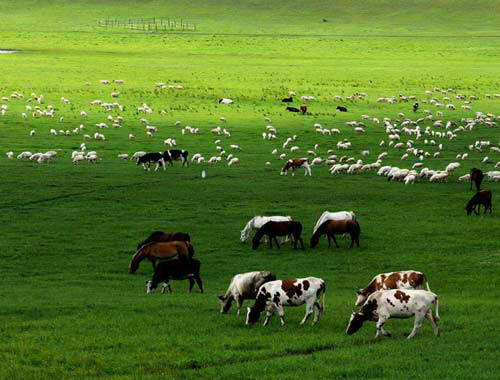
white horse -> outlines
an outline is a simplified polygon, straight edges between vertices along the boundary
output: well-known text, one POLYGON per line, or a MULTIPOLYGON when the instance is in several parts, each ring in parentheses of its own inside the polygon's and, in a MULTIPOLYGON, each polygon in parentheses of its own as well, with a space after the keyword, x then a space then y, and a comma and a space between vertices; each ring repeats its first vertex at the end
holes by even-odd
POLYGON ((319 227, 325 222, 329 220, 356 220, 356 216, 354 212, 352 211, 344 211, 334 212, 324 211, 316 223, 313 230, 313 235, 319 227))
POLYGON ((265 224, 270 221, 292 221, 292 218, 289 216, 256 216, 249 221, 241 232, 241 242, 245 242, 249 236, 251 231, 255 229, 259 229, 265 224))

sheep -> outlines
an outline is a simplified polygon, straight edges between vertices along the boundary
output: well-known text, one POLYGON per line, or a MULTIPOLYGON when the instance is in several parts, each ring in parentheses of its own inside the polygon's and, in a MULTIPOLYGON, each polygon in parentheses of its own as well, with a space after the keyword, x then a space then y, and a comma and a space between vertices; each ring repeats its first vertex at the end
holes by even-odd
POLYGON ((405 185, 407 185, 411 183, 412 185, 415 181, 416 176, 412 174, 407 175, 404 179, 404 181, 405 185))
POLYGON ((276 149, 272 149, 274 150, 270 153, 274 155, 277 154, 278 150, 276 149))
POLYGON ((30 136, 33 137, 36 133, 36 131, 35 130, 31 130, 30 132, 30 136))
POLYGON ((235 144, 232 144, 231 146, 230 144, 230 148, 234 150, 239 151, 241 150, 240 146, 235 144))
POLYGON ((449 174, 450 173, 446 171, 444 172, 438 172, 432 175, 429 180, 431 182, 443 182, 448 178, 449 174))
POLYGON ((28 151, 25 151, 21 153, 17 156, 17 159, 28 159, 34 154, 28 151))
POLYGON ((131 140, 135 139, 135 136, 133 134, 129 134, 128 137, 129 140, 131 140))
POLYGON ((453 171, 461 166, 461 164, 457 162, 453 162, 449 164, 448 164, 445 170, 448 173, 454 172, 453 171))
POLYGON ((117 157, 121 159, 127 160, 129 159, 129 155, 127 154, 118 154, 118 156, 117 157))
POLYGON ((239 163, 239 159, 236 157, 234 157, 228 162, 228 166, 231 166, 239 163))
POLYGON ((297 146, 292 146, 290 149, 290 151, 294 153, 299 151, 301 149, 297 146))
POLYGON ((96 133, 94 134, 94 138, 95 140, 99 140, 103 141, 106 140, 105 136, 103 134, 96 133))
POLYGON ((85 157, 81 154, 77 155, 75 155, 72 159, 73 164, 77 165, 80 162, 85 160, 85 157))
POLYGON ((152 132, 148 131, 146 133, 147 136, 152 138, 154 136, 152 132))
POLYGON ((470 180, 470 174, 466 174, 464 175, 459 177, 458 180, 462 182, 469 182, 470 180))
POLYGON ((286 158, 286 154, 285 153, 281 153, 283 154, 280 154, 279 158, 282 160, 284 160, 286 158))
POLYGON ((8 159, 12 159, 14 155, 15 154, 11 151, 10 151, 6 153, 6 155, 8 159))
POLYGON ((331 130, 332 135, 333 134, 339 134, 341 133, 339 129, 333 128, 331 130))
POLYGON ((111 83, 110 82, 109 80, 100 80, 100 83, 103 84, 107 85, 111 83))

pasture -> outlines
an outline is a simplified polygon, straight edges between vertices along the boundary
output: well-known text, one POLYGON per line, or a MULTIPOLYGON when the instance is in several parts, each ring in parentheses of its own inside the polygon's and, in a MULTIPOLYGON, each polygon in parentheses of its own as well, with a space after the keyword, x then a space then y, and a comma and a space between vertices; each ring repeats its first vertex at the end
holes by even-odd
POLYGON ((499 182, 484 182, 493 192, 493 214, 467 217, 464 207, 474 192, 457 179, 475 166, 489 172, 500 159, 500 153, 467 149, 478 140, 500 146, 499 120, 496 126, 477 125, 451 139, 443 138, 440 158, 431 157, 439 148, 401 133, 401 142, 413 139, 416 147, 432 153, 422 161, 429 169, 442 170, 452 161, 461 164, 443 184, 420 180, 409 186, 388 180, 372 172, 329 175, 329 165, 312 166, 312 177, 279 175, 284 162, 270 152, 275 148, 289 157, 304 157, 318 143, 317 155, 326 158, 330 151, 372 163, 381 152, 389 152, 382 164, 410 168, 419 158, 400 159, 405 150, 390 148, 383 124, 366 121, 366 133, 358 133, 344 123, 363 120, 361 115, 390 120, 421 117, 425 108, 460 126, 477 112, 500 114, 500 98, 484 96, 500 93, 499 68, 498 4, 494 1, 412 1, 394 5, 394 1, 337 2, 314 0, 306 7, 296 0, 278 6, 262 1, 146 2, 100 1, 3 1, 0 49, 21 50, 16 54, 0 55, 0 97, 8 109, 0 118, 1 221, 0 268, 2 279, 0 322, 0 378, 214 378, 285 379, 308 378, 494 378, 498 372, 499 202, 499 182), (394 336, 375 339, 375 323, 366 324, 356 335, 346 336, 345 330, 357 293, 377 273, 410 269, 425 272, 432 290, 440 297, 441 337, 435 338, 428 322, 411 342, 405 340, 413 325, 412 320, 390 320, 386 327, 394 336), (223 295, 233 274, 256 270, 272 270, 279 279, 313 276, 326 280, 326 311, 318 325, 298 326, 305 308, 286 308, 287 326, 283 328, 275 317, 268 326, 245 326, 244 315, 220 315, 217 295, 223 295), (128 264, 137 244, 155 230, 190 232, 206 293, 187 293, 188 281, 172 281, 173 294, 146 294, 145 282, 151 278, 152 266, 144 260, 135 276, 128 274, 128 264), (255 251, 239 241, 240 230, 254 215, 289 215, 304 225, 305 251, 285 247, 269 250, 264 243, 255 251), (117 154, 166 150, 163 140, 175 137, 178 147, 208 158, 217 154, 215 141, 240 159, 238 164, 228 167, 225 159, 216 165, 190 163, 189 169, 177 162, 165 171, 146 172, 133 161, 117 159, 117 154), (308 246, 314 224, 323 211, 354 210, 361 227, 360 248, 347 249, 351 239, 338 238, 340 249, 328 248, 325 237, 314 250, 308 246), (187 19, 197 24, 197 32, 165 33, 102 30, 96 21, 107 16, 120 18, 167 17, 187 19), (292 90, 298 94, 293 106, 299 106, 301 95, 314 96, 305 115, 288 113, 282 100, 292 90), (101 158, 97 163, 72 164, 71 153, 83 142, 101 158), (59 156, 45 164, 14 158, 22 151, 41 152, 56 150, 59 156), (55 106, 55 117, 21 117, 27 106, 55 106), (422 108, 414 115, 411 102, 379 103, 378 97, 416 96, 422 108), (458 110, 449 110, 421 102, 449 96, 458 110), (96 129, 110 115, 124 117, 121 128, 96 129), (341 135, 322 135, 315 132, 314 123, 341 130, 341 135), (108 111, 90 101, 119 102, 125 109, 108 111), (299 153, 281 148, 284 141, 295 134, 299 153), (367 99, 334 101, 335 94, 344 97, 363 91, 367 99), (71 131, 82 124, 86 127, 78 134, 50 135, 50 129, 71 131), (262 140, 267 124, 276 128, 277 140, 262 140), (477 96, 466 111, 455 95, 477 96), (209 131, 218 126, 228 129, 232 137, 216 136, 209 131), (104 133, 106 141, 84 140, 83 134, 104 133), (149 138, 140 118, 159 129, 149 138), (353 144, 349 150, 338 150, 336 144, 346 138, 353 144), (44 103, 26 102, 31 93, 44 96, 44 103), (199 128, 199 134, 181 134, 184 126, 199 128), (154 87, 158 83, 183 86, 181 90, 154 87), (150 115, 137 111, 144 102, 154 111, 150 115), (100 85, 102 80, 125 80, 125 84, 100 85), (454 89, 449 93, 424 93, 435 88, 454 89), (222 97, 234 99, 230 106, 216 103, 222 97), (349 113, 335 112, 336 105, 347 106, 349 113), (232 152, 229 144, 238 144, 242 151, 232 152), (456 160, 456 155, 468 152, 468 159, 456 160), (10 98, 15 91, 25 95, 21 99, 10 98), (12 161, 4 153, 14 151, 12 161))

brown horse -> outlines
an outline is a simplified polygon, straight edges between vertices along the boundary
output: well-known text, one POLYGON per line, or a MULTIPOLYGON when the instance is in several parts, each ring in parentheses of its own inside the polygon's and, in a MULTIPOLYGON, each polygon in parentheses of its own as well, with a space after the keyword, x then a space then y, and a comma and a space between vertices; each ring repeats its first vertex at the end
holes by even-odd
POLYGON ((480 191, 481 182, 483 181, 484 176, 483 172, 479 169, 475 168, 472 168, 470 171, 470 190, 472 190, 472 186, 473 180, 475 184, 478 192, 480 191))
POLYGON ((315 248, 319 241, 320 236, 326 234, 328 239, 328 247, 331 247, 331 240, 332 238, 337 248, 340 248, 335 238, 335 235, 343 234, 348 233, 351 237, 351 243, 350 248, 352 248, 355 242, 359 248, 360 244, 359 243, 360 230, 359 223, 355 220, 349 220, 329 220, 323 223, 316 231, 311 238, 310 242, 311 248, 315 248))
POLYGON ((267 235, 269 239, 270 248, 272 248, 272 240, 274 240, 279 250, 280 246, 275 236, 286 236, 291 235, 293 243, 294 248, 297 249, 297 242, 299 241, 301 245, 302 249, 304 249, 303 241, 301 237, 302 229, 302 223, 295 221, 280 221, 282 222, 269 221, 260 228, 257 232, 253 238, 252 243, 252 247, 254 250, 258 248, 260 241, 264 235, 267 235))
POLYGON ((191 241, 189 233, 178 232, 172 233, 168 233, 161 231, 153 231, 147 239, 142 242, 138 244, 137 249, 138 250, 144 245, 155 242, 159 242, 180 241, 185 241, 189 242, 191 241))
POLYGON ((477 192, 470 200, 467 204, 465 208, 468 216, 474 211, 476 215, 480 215, 480 208, 482 204, 485 208, 484 213, 485 215, 489 208, 490 215, 492 211, 492 191, 489 189, 484 189, 477 192))
POLYGON ((170 242, 162 242, 152 243, 141 246, 139 250, 134 255, 129 265, 129 272, 134 274, 137 270, 141 261, 146 258, 150 260, 153 264, 154 269, 156 261, 161 260, 169 259, 188 260, 192 258, 195 252, 193 247, 190 242, 180 241, 174 241, 170 242))

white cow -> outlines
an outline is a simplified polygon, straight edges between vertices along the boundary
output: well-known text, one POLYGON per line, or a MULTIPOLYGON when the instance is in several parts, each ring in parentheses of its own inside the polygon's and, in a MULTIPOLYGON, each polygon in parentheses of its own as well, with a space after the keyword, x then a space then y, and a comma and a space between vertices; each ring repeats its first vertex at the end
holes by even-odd
POLYGON ((285 323, 283 306, 298 306, 306 304, 306 313, 300 324, 303 325, 314 311, 315 313, 313 324, 317 323, 324 309, 325 283, 323 279, 312 277, 307 278, 271 281, 266 283, 260 287, 254 305, 247 309, 246 325, 255 324, 259 320, 261 312, 266 311, 266 318, 263 325, 266 326, 276 311, 280 317, 282 327, 285 323), (322 297, 322 304, 319 303, 322 297))
POLYGON ((440 319, 438 311, 438 298, 436 294, 423 290, 393 289, 389 290, 377 291, 371 294, 358 312, 353 313, 347 328, 346 332, 349 336, 360 329, 365 321, 376 321, 376 337, 382 335, 391 336, 383 327, 386 321, 391 318, 408 318, 415 317, 414 328, 407 338, 411 339, 422 325, 422 319, 427 318, 433 327, 435 335, 439 335, 439 329, 436 322, 440 319), (434 303, 436 306, 435 315, 433 315, 431 307, 434 303))
POLYGON ((276 276, 272 273, 268 271, 254 271, 235 275, 232 279, 230 284, 224 296, 218 296, 221 307, 220 312, 224 314, 229 312, 233 300, 236 301, 237 307, 237 314, 240 314, 241 307, 245 299, 255 299, 257 292, 262 285, 267 282, 276 280, 276 276))
POLYGON ((331 220, 355 220, 356 216, 354 212, 352 211, 344 211, 334 212, 324 211, 316 223, 313 229, 313 235, 319 227, 325 222, 331 220))
POLYGON ((289 216, 255 216, 246 224, 244 228, 241 232, 241 242, 245 242, 248 238, 251 231, 255 229, 259 229, 265 224, 270 221, 292 221, 292 218, 289 216))

